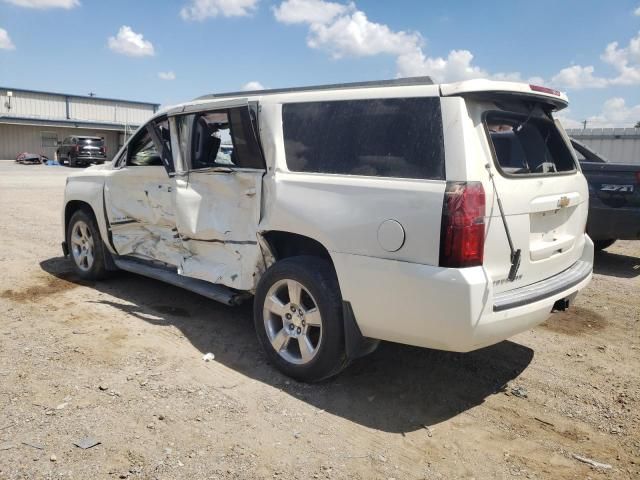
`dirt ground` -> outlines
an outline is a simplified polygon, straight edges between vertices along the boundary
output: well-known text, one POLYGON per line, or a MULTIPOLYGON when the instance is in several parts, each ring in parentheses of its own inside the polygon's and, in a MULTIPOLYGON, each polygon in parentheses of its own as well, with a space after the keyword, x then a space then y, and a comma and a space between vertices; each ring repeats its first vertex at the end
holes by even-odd
POLYGON ((250 304, 234 309, 155 281, 123 273, 103 282, 88 285, 75 279, 61 252, 61 206, 68 167, 20 166, 8 161, 0 164, 0 478, 151 479, 291 479, 473 479, 528 478, 533 479, 640 478, 640 242, 619 242, 596 258, 594 280, 568 312, 554 315, 545 324, 492 347, 468 354, 454 354, 386 343, 333 380, 314 386, 290 381, 267 364, 253 332, 250 304), (610 469, 593 467, 574 458, 574 454, 610 465, 610 469), (101 443, 85 450, 73 444, 89 436, 101 443), (206 363, 202 357, 210 351, 216 358, 206 363))

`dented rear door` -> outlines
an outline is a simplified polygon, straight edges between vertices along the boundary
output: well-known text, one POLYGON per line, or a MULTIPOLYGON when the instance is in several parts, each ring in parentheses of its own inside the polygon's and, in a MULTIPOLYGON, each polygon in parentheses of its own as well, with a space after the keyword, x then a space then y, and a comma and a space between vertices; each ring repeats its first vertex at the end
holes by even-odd
POLYGON ((172 117, 176 134, 174 142, 180 155, 180 168, 174 178, 174 200, 177 232, 182 246, 182 256, 178 272, 183 275, 221 284, 241 290, 255 289, 256 271, 262 259, 257 239, 257 228, 260 218, 261 190, 264 171, 264 161, 258 144, 255 120, 246 101, 215 103, 207 109, 193 112, 181 112, 172 117))

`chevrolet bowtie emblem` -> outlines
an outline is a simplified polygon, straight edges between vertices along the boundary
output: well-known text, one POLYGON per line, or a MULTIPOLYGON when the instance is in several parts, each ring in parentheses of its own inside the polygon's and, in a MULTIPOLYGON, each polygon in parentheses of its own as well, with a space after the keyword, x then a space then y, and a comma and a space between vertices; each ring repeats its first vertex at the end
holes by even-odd
POLYGON ((568 206, 570 202, 569 198, 566 196, 562 196, 558 201, 557 205, 559 209, 560 208, 563 208, 568 206))

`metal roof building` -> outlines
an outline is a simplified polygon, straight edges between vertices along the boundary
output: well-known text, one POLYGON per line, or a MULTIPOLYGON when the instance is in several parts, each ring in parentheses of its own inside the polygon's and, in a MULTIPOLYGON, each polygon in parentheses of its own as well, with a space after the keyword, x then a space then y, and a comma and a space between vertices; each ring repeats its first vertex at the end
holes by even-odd
POLYGON ((20 151, 46 155, 49 159, 54 157, 58 142, 69 136, 100 136, 104 138, 108 157, 112 157, 124 142, 125 136, 130 134, 159 109, 159 104, 61 93, 47 92, 15 88, 0 87, 0 159, 14 159, 20 151))

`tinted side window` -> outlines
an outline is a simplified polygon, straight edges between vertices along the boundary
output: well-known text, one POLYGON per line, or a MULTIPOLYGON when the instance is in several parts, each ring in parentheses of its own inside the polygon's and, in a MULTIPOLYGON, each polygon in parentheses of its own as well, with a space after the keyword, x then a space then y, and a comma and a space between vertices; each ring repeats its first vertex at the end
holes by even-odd
POLYGON ((403 98, 301 103, 283 105, 283 126, 286 157, 288 168, 293 171, 388 177, 431 179, 444 179, 444 151, 441 114, 439 98, 403 98))

